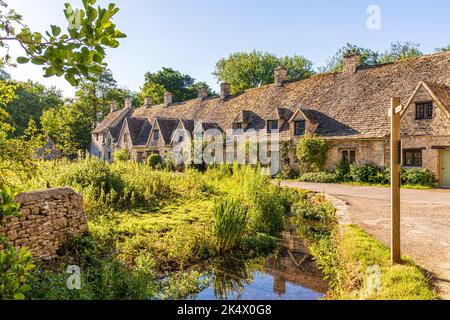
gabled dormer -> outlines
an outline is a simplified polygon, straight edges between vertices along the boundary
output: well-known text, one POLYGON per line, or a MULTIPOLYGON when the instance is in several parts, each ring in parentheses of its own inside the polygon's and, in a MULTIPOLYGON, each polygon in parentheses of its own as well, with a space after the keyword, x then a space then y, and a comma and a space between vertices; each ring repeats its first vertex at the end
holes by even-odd
POLYGON ((172 139, 173 134, 179 125, 179 120, 170 118, 161 118, 157 117, 154 122, 147 144, 148 148, 157 147, 170 146, 172 139))
POLYGON ((305 112, 300 109, 297 109, 289 120, 289 125, 290 133, 291 137, 297 138, 301 138, 307 133, 313 134, 316 130, 318 126, 316 122, 306 116, 305 112))
POLYGON ((401 129, 402 135, 450 135, 450 127, 449 123, 450 117, 450 87, 443 85, 427 82, 420 82, 405 106, 406 106, 402 113, 401 129))
POLYGON ((129 127, 129 123, 128 118, 125 118, 125 119, 122 126, 117 144, 119 149, 125 149, 128 151, 130 151, 133 145, 132 146, 132 141, 129 127))
POLYGON ((265 125, 266 127, 267 133, 271 133, 277 130, 280 132, 287 121, 289 120, 288 115, 289 110, 284 108, 276 108, 267 118, 265 121, 265 125))
POLYGON ((241 110, 238 114, 233 121, 232 126, 233 132, 238 133, 243 133, 248 128, 250 121, 250 114, 249 112, 245 110, 241 110))
POLYGON ((193 120, 186 120, 180 119, 177 127, 173 133, 171 141, 171 145, 173 146, 173 145, 185 143, 191 140, 194 129, 195 124, 193 120))

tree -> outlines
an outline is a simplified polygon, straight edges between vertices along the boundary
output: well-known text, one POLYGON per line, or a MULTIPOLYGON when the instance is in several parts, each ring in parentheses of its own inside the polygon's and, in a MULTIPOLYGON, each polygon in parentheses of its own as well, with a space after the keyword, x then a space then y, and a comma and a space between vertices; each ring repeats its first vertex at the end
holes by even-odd
POLYGON ((338 72, 342 71, 343 67, 343 60, 345 55, 350 54, 359 54, 361 58, 361 65, 369 66, 373 66, 378 64, 379 57, 379 53, 374 51, 370 49, 364 48, 348 43, 338 50, 335 55, 328 59, 325 66, 319 68, 319 72, 323 73, 334 72, 338 72))
POLYGON ((219 82, 227 82, 231 84, 232 94, 240 93, 248 89, 270 84, 274 82, 274 70, 279 66, 284 66, 289 69, 289 79, 294 80, 304 79, 309 77, 314 74, 312 67, 312 62, 301 56, 285 57, 279 58, 273 54, 269 53, 265 53, 255 50, 249 53, 243 52, 237 52, 232 54, 227 58, 220 59, 216 64, 216 68, 213 74, 219 82))
POLYGON ((389 49, 385 51, 385 53, 381 55, 378 61, 378 64, 387 63, 391 63, 423 55, 423 53, 419 50, 420 44, 409 42, 396 42, 392 43, 389 49))
POLYGON ((44 134, 52 138, 60 151, 67 156, 76 155, 79 150, 85 150, 89 148, 90 141, 91 137, 90 133, 93 128, 92 121, 86 115, 83 109, 78 103, 70 103, 58 108, 47 109, 42 115, 40 120, 42 125, 42 130, 44 134))
POLYGON ((396 42, 391 44, 390 48, 382 54, 376 51, 347 43, 344 47, 340 48, 335 55, 328 59, 325 66, 319 68, 319 72, 323 73, 332 72, 338 72, 342 71, 343 65, 343 59, 346 54, 359 54, 361 58, 361 66, 376 66, 385 63, 391 63, 422 55, 422 52, 417 48, 421 45, 409 42, 396 42))
POLYGON ((81 109, 85 111, 85 116, 90 119, 93 127, 110 112, 110 106, 112 101, 117 101, 120 107, 124 107, 124 102, 126 98, 132 98, 135 106, 137 103, 137 95, 128 90, 119 88, 115 79, 111 71, 107 69, 98 77, 98 81, 94 82, 87 80, 82 81, 78 87, 75 96, 75 100, 81 109))
POLYGON ((435 51, 438 52, 443 52, 450 51, 450 43, 448 46, 440 48, 436 48, 435 51))
POLYGON ((150 97, 153 104, 159 104, 163 102, 164 93, 167 91, 172 93, 174 102, 186 101, 198 97, 198 89, 202 86, 206 86, 210 95, 213 94, 210 89, 205 83, 199 82, 189 75, 180 73, 179 71, 164 67, 162 69, 154 73, 148 72, 145 76, 145 82, 140 95, 141 102, 143 102, 143 98, 147 96, 150 97))
POLYGON ((63 105, 64 101, 63 100, 62 92, 54 87, 48 88, 38 83, 30 81, 26 82, 11 82, 15 84, 15 99, 5 106, 5 111, 11 115, 12 124, 16 130, 13 132, 15 137, 23 135, 25 130, 28 126, 29 121, 32 120, 40 127, 40 117, 43 111, 52 108, 58 108, 63 105))
MULTIPOLYGON (((61 27, 52 24, 49 30, 43 34, 31 31, 23 22, 21 15, 13 10, 6 11, 8 6, 5 1, 0 0, 0 47, 8 49, 10 41, 17 41, 23 49, 25 55, 17 58, 17 62, 21 64, 30 62, 34 64, 43 66, 45 77, 57 76, 59 77, 64 75, 66 80, 73 85, 77 85, 81 79, 86 78, 96 82, 96 76, 102 73, 107 65, 104 61, 106 54, 104 49, 119 47, 119 39, 127 36, 116 28, 116 25, 112 23, 112 19, 119 10, 114 4, 109 4, 108 8, 94 7, 96 0, 82 0, 84 9, 73 9, 71 5, 66 2, 64 12, 68 24, 67 33, 63 32, 61 27)), ((1 65, 13 65, 10 55, 6 54, 0 62, 1 65)))

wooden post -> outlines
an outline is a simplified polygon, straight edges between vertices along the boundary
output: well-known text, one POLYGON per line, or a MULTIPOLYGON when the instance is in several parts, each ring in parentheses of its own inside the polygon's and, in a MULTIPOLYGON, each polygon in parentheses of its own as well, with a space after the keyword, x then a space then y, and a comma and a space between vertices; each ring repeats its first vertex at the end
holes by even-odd
POLYGON ((400 116, 401 111, 400 98, 396 97, 391 99, 391 109, 390 113, 391 117, 391 135, 390 139, 391 155, 391 258, 392 264, 396 264, 401 263, 401 254, 400 231, 400 185, 401 149, 400 122, 401 114, 400 116))

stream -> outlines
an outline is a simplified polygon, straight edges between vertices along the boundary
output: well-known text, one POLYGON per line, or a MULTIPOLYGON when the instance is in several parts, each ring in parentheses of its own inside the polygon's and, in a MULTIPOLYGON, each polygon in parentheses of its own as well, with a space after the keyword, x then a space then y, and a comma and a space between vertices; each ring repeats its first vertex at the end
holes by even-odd
POLYGON ((308 241, 298 237, 295 225, 291 225, 281 235, 281 240, 277 249, 271 254, 266 257, 248 260, 234 256, 220 257, 197 269, 202 275, 201 280, 208 280, 209 286, 192 298, 199 300, 315 300, 323 298, 328 286, 320 270, 316 267, 308 250, 308 241))

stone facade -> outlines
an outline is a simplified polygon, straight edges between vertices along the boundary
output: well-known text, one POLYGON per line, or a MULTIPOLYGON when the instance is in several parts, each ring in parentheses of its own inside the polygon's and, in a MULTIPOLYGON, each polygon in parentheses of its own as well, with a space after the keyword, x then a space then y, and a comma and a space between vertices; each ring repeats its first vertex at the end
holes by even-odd
POLYGON ((57 257, 57 252, 66 241, 70 235, 81 235, 87 233, 88 229, 84 209, 82 195, 69 188, 58 188, 19 194, 16 198, 15 201, 21 204, 20 212, 21 216, 8 219, 5 226, 0 227, 0 234, 6 235, 10 242, 17 247, 28 247, 35 258, 46 260, 50 260, 57 257))

